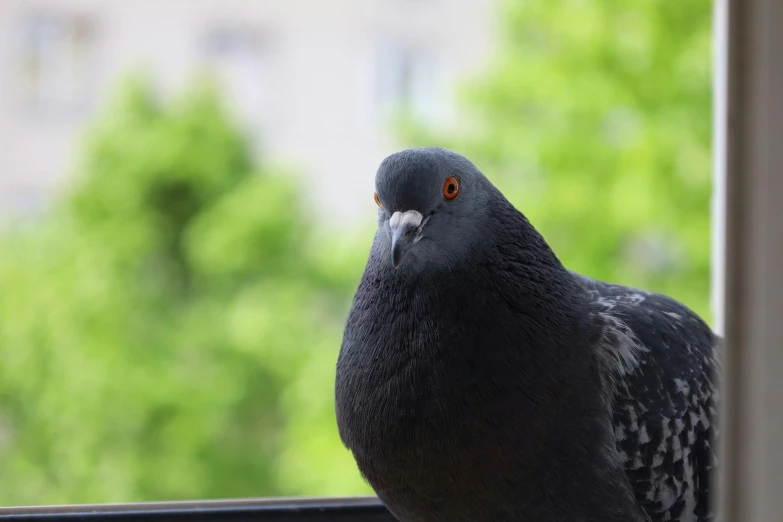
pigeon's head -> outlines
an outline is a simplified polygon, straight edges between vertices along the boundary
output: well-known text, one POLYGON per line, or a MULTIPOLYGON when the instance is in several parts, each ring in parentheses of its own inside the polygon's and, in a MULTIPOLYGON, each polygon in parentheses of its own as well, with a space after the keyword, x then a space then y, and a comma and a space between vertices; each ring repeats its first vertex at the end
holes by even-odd
POLYGON ((490 201, 499 195, 487 179, 469 160, 458 154, 442 148, 420 148, 401 151, 385 158, 377 171, 375 200, 379 208, 379 227, 375 246, 394 268, 405 266, 412 268, 427 266, 451 266, 465 259, 481 245, 489 229, 486 217, 490 201))

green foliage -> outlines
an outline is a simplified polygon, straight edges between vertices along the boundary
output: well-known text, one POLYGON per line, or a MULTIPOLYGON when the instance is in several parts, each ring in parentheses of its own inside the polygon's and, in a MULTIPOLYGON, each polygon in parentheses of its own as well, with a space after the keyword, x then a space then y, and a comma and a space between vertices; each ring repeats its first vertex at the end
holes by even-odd
POLYGON ((441 136, 429 129, 406 128, 413 144, 441 144, 468 155, 530 219, 569 268, 593 277, 669 294, 709 318, 709 232, 711 108, 711 4, 710 0, 516 0, 504 2, 499 51, 486 72, 466 86, 464 109, 471 127, 464 134, 441 136))
MULTIPOLYGON (((257 163, 237 126, 225 115, 212 89, 202 85, 169 103, 157 103, 143 81, 132 81, 90 130, 78 176, 41 223, 0 236, 0 504, 70 503, 307 494, 342 495, 370 492, 337 437, 333 408, 334 367, 344 320, 372 238, 317 230, 301 205, 295 177, 257 163)), ((414 144, 443 144, 472 158, 544 234, 567 266, 589 276, 672 294, 707 317, 709 267, 710 127, 710 0, 508 0, 502 8, 500 47, 487 72, 467 85, 464 107, 470 132, 437 137, 431 130, 407 127, 414 144)))
POLYGON ((91 130, 80 174, 48 218, 32 230, 3 236, 0 282, 0 500, 4 505, 206 498, 367 491, 337 436, 332 403, 333 372, 348 298, 362 269, 351 263, 341 270, 338 251, 318 257, 291 177, 255 169, 246 142, 221 109, 212 90, 200 87, 164 107, 154 103, 143 83, 135 81, 91 130))

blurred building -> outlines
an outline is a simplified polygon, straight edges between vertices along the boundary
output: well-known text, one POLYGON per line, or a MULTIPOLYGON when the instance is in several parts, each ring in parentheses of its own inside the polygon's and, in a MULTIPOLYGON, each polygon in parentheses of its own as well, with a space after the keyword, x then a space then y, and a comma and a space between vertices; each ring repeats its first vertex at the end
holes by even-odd
POLYGON ((454 94, 460 78, 477 73, 487 58, 492 42, 492 0, 110 0, 0 0, 0 215, 36 213, 45 207, 48 196, 66 181, 78 150, 79 131, 109 97, 122 74, 137 68, 151 72, 163 93, 180 89, 205 64, 218 74, 232 107, 271 158, 302 171, 312 179, 309 192, 315 196, 326 222, 339 223, 365 213, 372 204, 373 175, 381 158, 398 148, 387 124, 389 113, 405 105, 417 116, 443 126, 454 123, 454 94))

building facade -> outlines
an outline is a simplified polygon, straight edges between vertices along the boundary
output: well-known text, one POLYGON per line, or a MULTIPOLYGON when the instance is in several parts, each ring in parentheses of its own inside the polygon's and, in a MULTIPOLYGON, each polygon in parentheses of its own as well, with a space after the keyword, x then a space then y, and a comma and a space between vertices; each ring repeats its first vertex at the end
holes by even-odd
POLYGON ((461 78, 479 73, 492 48, 493 0, 133 0, 0 0, 0 217, 38 212, 67 179, 79 152, 79 132, 113 92, 121 75, 139 69, 149 72, 162 93, 179 91, 204 66, 215 71, 231 108, 268 158, 304 173, 311 181, 316 204, 326 223, 348 223, 372 206, 373 175, 381 158, 400 147, 389 129, 388 115, 405 104, 418 116, 436 124, 450 125, 455 117, 454 96, 461 78))

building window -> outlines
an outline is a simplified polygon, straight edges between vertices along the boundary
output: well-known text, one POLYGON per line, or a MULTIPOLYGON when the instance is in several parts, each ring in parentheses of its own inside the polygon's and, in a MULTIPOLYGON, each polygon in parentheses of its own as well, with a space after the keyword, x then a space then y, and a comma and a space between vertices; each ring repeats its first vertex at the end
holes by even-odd
POLYGON ((378 60, 378 97, 380 110, 384 113, 402 114, 416 118, 431 119, 435 112, 434 80, 435 64, 430 54, 424 49, 408 44, 397 42, 388 42, 381 45, 378 60))
MULTIPOLYGON (((41 215, 45 209, 46 197, 46 193, 41 187, 23 184, 12 184, 8 185, 0 185, 0 223, 8 219, 21 219, 28 220, 33 219, 41 215)), ((0 446, 2 446, 3 430, 2 417, 0 417, 0 446)))
POLYGON ((17 92, 25 108, 37 112, 52 113, 85 109, 91 98, 91 87, 94 83, 93 75, 96 56, 96 28, 93 20, 83 15, 39 13, 26 16, 19 25, 17 63, 17 92))
POLYGON ((215 78, 228 101, 247 125, 253 127, 264 122, 268 117, 268 97, 266 77, 265 48, 262 31, 252 28, 229 26, 221 26, 206 32, 202 42, 202 60, 215 78))

